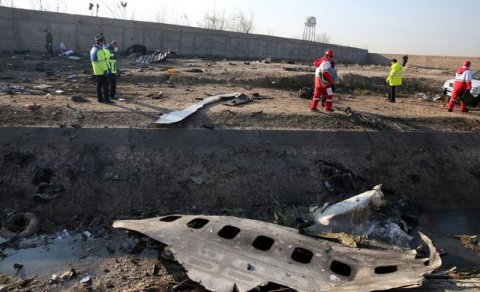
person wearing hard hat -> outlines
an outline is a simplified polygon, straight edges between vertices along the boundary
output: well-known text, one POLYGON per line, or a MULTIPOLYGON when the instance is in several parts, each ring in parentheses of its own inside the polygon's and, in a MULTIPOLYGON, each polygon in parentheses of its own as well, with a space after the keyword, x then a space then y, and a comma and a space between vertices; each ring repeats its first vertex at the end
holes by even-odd
POLYGON ((96 88, 97 98, 98 102, 103 103, 114 103, 110 100, 109 89, 109 84, 108 79, 111 74, 110 67, 108 61, 108 54, 104 48, 105 39, 103 35, 100 34, 95 37, 95 44, 90 52, 90 57, 96 82, 96 88))
POLYGON ((390 92, 387 100, 390 102, 395 102, 396 96, 396 87, 402 85, 403 72, 403 68, 401 64, 398 63, 397 59, 392 59, 391 62, 391 67, 390 72, 386 80, 386 82, 388 82, 390 86, 390 92))
POLYGON ((333 93, 332 86, 334 83, 334 79, 331 73, 332 68, 332 64, 334 56, 334 52, 330 50, 327 50, 324 57, 318 59, 314 61, 314 66, 316 67, 315 74, 315 88, 310 110, 314 112, 318 111, 317 107, 321 97, 326 96, 324 103, 322 99, 322 106, 324 106, 326 111, 333 111, 332 106, 333 93))
MULTIPOLYGON (((463 64, 461 68, 457 69, 452 93, 451 98, 448 104, 448 112, 452 112, 456 101, 459 97, 461 99, 462 95, 468 90, 472 90, 472 71, 470 70, 471 62, 467 60, 463 64)), ((463 100, 460 100, 460 106, 462 112, 468 112, 467 106, 463 100)))

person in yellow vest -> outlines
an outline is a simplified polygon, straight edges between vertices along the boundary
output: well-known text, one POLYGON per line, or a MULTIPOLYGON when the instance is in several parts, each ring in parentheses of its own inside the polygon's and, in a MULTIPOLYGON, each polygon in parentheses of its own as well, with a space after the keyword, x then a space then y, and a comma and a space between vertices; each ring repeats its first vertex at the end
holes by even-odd
POLYGON ((120 70, 118 68, 117 57, 118 47, 118 43, 116 40, 112 40, 108 46, 106 48, 108 51, 108 55, 107 55, 111 72, 111 74, 109 78, 109 83, 110 99, 117 99, 116 96, 116 81, 120 74, 120 70))
POLYGON ((98 102, 103 103, 114 103, 110 99, 109 90, 109 86, 108 79, 111 74, 110 67, 108 61, 108 54, 104 48, 105 39, 102 34, 95 37, 95 44, 90 52, 90 57, 92 65, 93 71, 96 81, 96 88, 97 98, 98 102))
POLYGON ((396 87, 402 85, 402 81, 403 69, 402 65, 397 62, 397 59, 392 59, 391 62, 391 69, 389 74, 386 80, 389 84, 391 89, 387 100, 390 102, 395 102, 396 94, 396 87))

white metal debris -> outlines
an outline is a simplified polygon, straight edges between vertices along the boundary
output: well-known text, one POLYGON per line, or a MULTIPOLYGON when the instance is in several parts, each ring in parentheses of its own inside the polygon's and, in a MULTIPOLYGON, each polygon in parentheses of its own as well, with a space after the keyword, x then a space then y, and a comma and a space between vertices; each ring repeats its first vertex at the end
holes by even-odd
POLYGON ((429 246, 430 258, 416 258, 415 250, 403 251, 349 248, 334 242, 318 239, 299 234, 298 230, 269 223, 226 216, 193 216, 173 215, 141 220, 125 220, 115 221, 113 227, 124 228, 142 233, 167 245, 175 257, 184 266, 191 280, 201 283, 206 289, 221 292, 240 291, 248 291, 267 282, 277 283, 299 291, 322 291, 355 292, 385 290, 401 287, 419 287, 426 276, 442 264, 438 253, 429 239, 422 235, 422 240, 429 246))
POLYGON ((240 95, 240 93, 231 93, 227 94, 222 94, 208 97, 199 102, 192 105, 182 110, 178 111, 171 112, 162 116, 154 123, 159 124, 170 124, 178 122, 184 119, 192 114, 204 106, 211 103, 216 102, 225 98, 231 98, 236 97, 240 95))

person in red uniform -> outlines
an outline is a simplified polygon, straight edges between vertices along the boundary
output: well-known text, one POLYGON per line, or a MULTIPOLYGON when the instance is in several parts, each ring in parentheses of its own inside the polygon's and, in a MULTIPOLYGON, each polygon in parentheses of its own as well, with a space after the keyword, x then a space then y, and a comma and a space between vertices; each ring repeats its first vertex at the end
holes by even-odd
MULTIPOLYGON (((472 86, 472 71, 470 70, 471 62, 466 60, 461 68, 457 69, 451 98, 448 104, 448 112, 452 112, 455 105, 456 99, 461 98, 464 93, 468 90, 471 90, 472 86)), ((460 104, 462 112, 468 112, 467 106, 461 99, 460 104)))
POLYGON ((332 103, 333 93, 332 86, 334 83, 334 79, 331 73, 332 67, 332 63, 334 55, 333 51, 329 50, 325 52, 325 56, 314 61, 314 66, 316 67, 315 76, 315 88, 310 110, 312 111, 318 111, 317 107, 321 97, 325 95, 325 105, 322 101, 322 106, 325 106, 325 111, 333 111, 332 107, 332 103))

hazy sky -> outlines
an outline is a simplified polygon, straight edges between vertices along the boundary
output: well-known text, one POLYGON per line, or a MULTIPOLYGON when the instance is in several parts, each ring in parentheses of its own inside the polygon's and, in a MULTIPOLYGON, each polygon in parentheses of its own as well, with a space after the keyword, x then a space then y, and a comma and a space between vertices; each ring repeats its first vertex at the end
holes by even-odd
POLYGON ((88 3, 100 4, 98 16, 125 18, 197 26, 206 14, 215 11, 216 15, 231 18, 241 12, 248 16, 253 14, 254 24, 254 33, 267 34, 292 38, 302 38, 305 20, 307 16, 314 16, 317 20, 316 34, 326 33, 331 43, 367 49, 371 52, 378 53, 466 56, 480 56, 480 30, 477 19, 480 8, 480 0, 404 0, 400 1, 374 0, 245 0, 123 0, 128 3, 124 11, 120 6, 120 1, 114 0, 0 0, 0 4, 21 8, 40 9, 40 5, 46 10, 89 15, 93 12, 88 10, 88 3))

